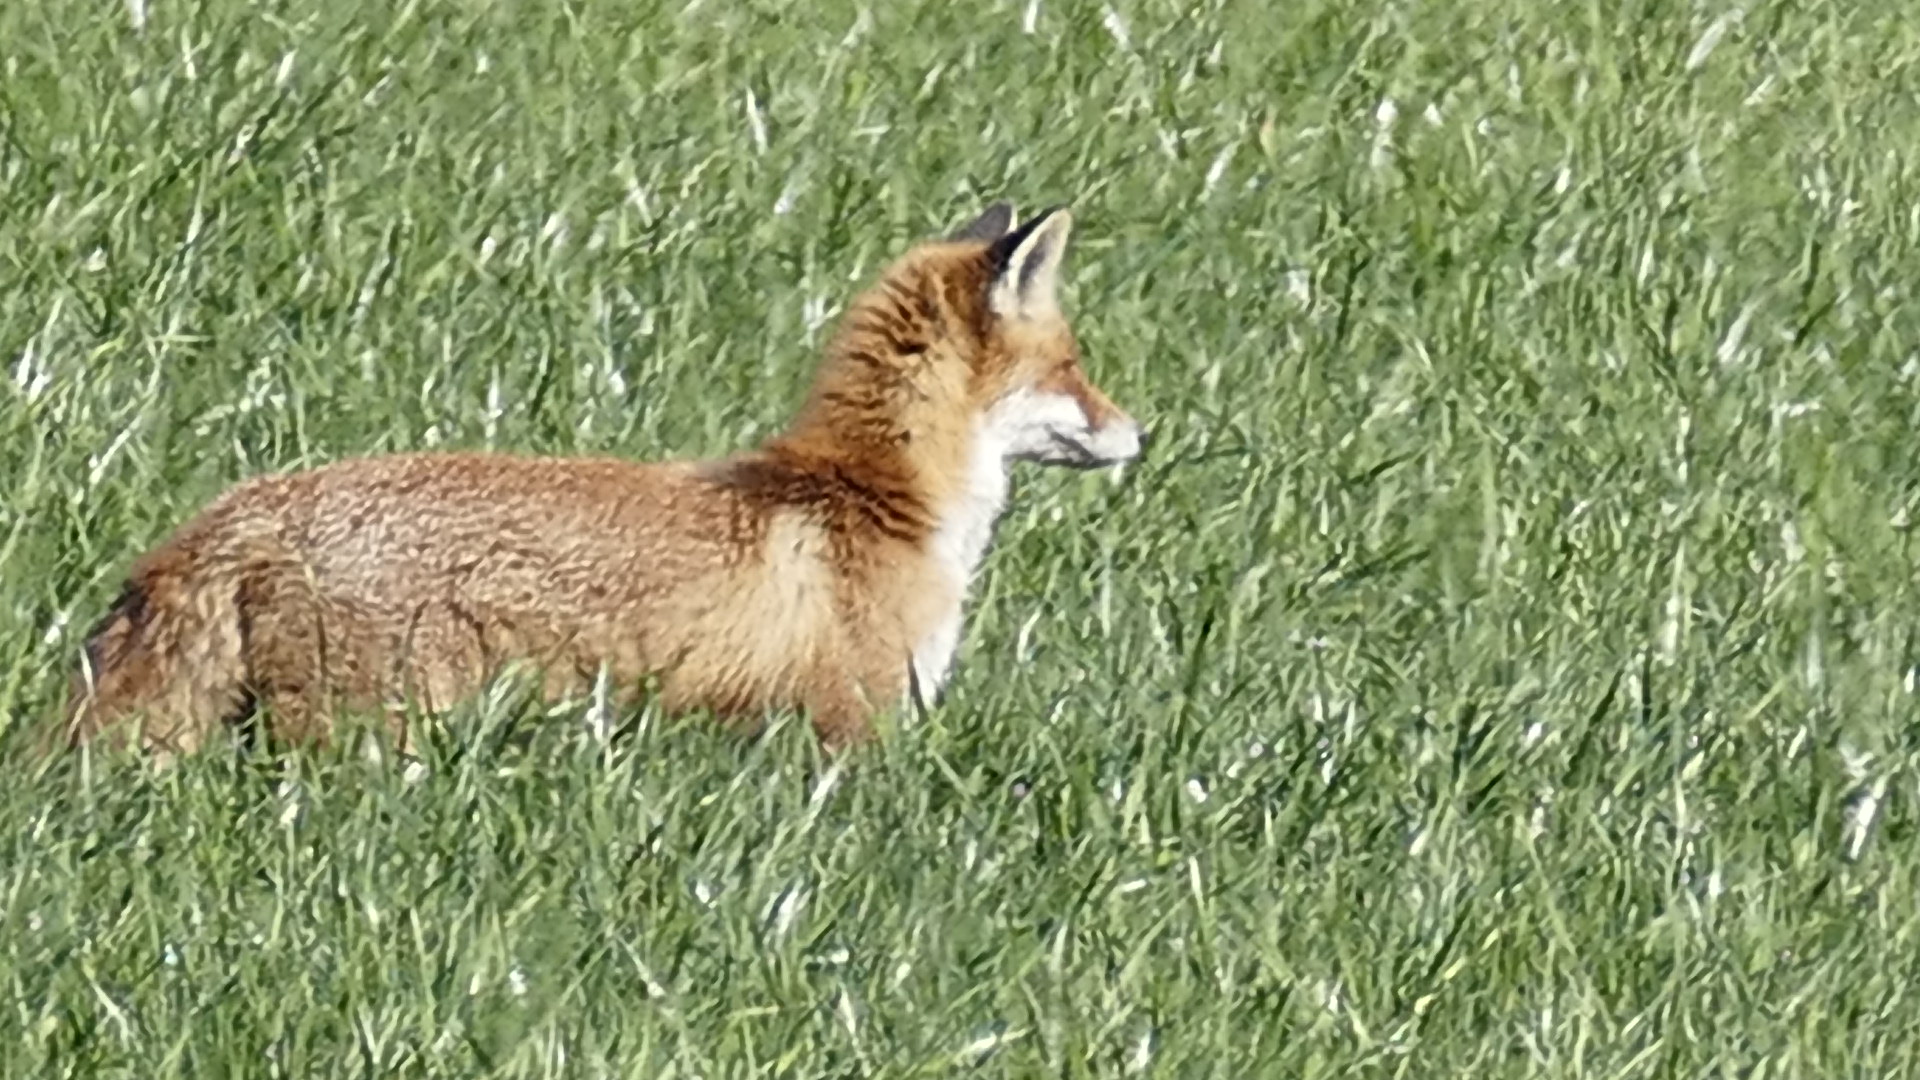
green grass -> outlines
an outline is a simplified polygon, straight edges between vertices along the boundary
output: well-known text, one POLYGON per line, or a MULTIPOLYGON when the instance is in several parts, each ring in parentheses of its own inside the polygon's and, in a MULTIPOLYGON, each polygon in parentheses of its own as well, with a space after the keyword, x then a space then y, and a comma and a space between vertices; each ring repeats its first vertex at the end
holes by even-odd
POLYGON ((11 0, 0 11, 0 724, 0 1076, 921 1076, 1892 1077, 1920 1067, 1920 596, 1911 526, 1920 514, 1920 25, 1895 1, 1599 4, 1544 0, 1046 3, 153 1, 140 27, 120 0, 11 0), (249 760, 210 754, 160 776, 104 756, 31 764, 18 737, 56 710, 80 640, 134 555, 236 478, 357 453, 438 445, 653 456, 721 453, 774 430, 797 400, 828 319, 884 259, 1004 194, 1026 209, 1070 199, 1080 221, 1069 296, 1095 379, 1158 433, 1154 459, 1123 478, 1026 472, 979 587, 952 694, 925 722, 830 772, 795 724, 753 743, 643 712, 605 745, 578 718, 479 704, 428 750, 424 779, 341 751, 249 760))

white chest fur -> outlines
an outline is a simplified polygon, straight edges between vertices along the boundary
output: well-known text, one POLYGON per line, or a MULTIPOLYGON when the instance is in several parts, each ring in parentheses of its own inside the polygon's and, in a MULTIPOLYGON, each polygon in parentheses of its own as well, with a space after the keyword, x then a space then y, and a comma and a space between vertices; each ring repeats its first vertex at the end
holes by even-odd
POLYGON ((969 587, 991 541, 995 524, 1006 504, 1009 485, 1005 441, 989 422, 977 433, 964 480, 957 495, 943 513, 930 545, 937 571, 944 576, 951 604, 915 647, 912 658, 914 682, 922 707, 930 707, 948 678, 963 630, 964 608, 969 587))
POLYGON ((922 707, 930 706, 947 680, 962 633, 966 593, 993 536, 994 527, 1007 502, 1009 462, 1022 458, 1045 460, 1064 441, 1083 446, 1094 436, 1083 408, 1068 395, 1023 389, 1008 394, 984 415, 975 430, 966 472, 959 489, 945 508, 930 546, 937 566, 945 578, 952 604, 912 652, 913 679, 922 707))

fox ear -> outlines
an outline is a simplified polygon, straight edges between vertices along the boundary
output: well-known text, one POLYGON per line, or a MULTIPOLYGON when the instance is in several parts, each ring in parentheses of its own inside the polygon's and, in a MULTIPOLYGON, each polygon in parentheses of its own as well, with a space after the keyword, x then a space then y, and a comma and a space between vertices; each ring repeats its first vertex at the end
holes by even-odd
POLYGON ((970 223, 949 237, 949 241, 984 241, 989 242, 999 239, 1014 226, 1014 211, 1012 205, 1004 200, 991 205, 970 223))
POLYGON ((999 238, 989 250, 989 258, 995 268, 995 277, 989 291, 990 306, 995 313, 1004 317, 1034 317, 1058 313, 1057 288, 1060 268, 1072 226, 1072 214, 1066 207, 1055 207, 1040 214, 1020 228, 999 238))

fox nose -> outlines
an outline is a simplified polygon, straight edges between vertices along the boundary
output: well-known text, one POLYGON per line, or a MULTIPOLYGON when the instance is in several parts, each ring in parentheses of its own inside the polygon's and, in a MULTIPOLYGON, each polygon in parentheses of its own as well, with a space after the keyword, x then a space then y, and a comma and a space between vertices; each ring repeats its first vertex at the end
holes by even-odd
POLYGON ((1144 457, 1150 448, 1154 438, 1152 430, 1140 425, 1137 429, 1138 456, 1144 457))

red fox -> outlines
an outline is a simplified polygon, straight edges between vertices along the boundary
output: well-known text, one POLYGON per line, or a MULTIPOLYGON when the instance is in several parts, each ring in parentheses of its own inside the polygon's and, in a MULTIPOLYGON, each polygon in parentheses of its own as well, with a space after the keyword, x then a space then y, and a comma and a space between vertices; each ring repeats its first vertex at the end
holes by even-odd
POLYGON ((946 680, 961 636, 965 595, 1008 496, 1008 465, 1019 460, 1092 468, 1137 458, 1147 432, 1090 382, 1056 292, 1072 214, 1057 207, 1015 229, 1012 208, 998 202, 954 236, 914 247, 848 308, 792 424, 756 450, 717 460, 656 462, 475 453, 414 453, 358 459, 239 483, 133 565, 122 593, 87 638, 63 728, 68 746, 102 737, 167 758, 257 716, 273 739, 325 741, 343 709, 398 716, 408 701, 434 713, 478 692, 510 663, 532 664, 550 701, 583 694, 602 677, 629 696, 651 678, 668 712, 702 709, 747 726, 774 709, 804 713, 830 753, 870 739, 879 709, 931 703, 946 680))

